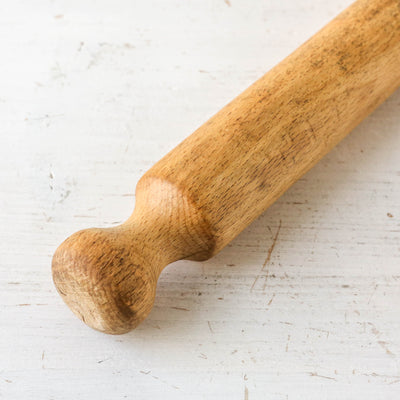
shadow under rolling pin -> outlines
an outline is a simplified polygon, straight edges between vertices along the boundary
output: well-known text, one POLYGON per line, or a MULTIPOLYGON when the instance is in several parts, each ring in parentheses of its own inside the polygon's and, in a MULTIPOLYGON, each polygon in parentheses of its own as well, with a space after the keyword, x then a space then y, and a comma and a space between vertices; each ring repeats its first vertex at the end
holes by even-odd
POLYGON ((92 228, 75 233, 60 245, 53 258, 52 269, 54 282, 61 296, 74 313, 90 326, 105 333, 120 334, 135 328, 149 313, 154 302, 158 277, 165 266, 179 259, 206 260, 218 252, 256 218, 394 91, 400 84, 400 0, 358 0, 299 48, 241 94, 151 168, 137 183, 135 209, 130 218, 120 226, 106 229, 92 228))

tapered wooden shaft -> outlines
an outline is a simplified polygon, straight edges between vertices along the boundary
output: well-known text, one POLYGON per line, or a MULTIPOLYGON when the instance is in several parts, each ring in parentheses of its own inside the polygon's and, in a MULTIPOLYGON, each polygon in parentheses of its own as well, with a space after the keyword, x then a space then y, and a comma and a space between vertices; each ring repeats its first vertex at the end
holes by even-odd
POLYGON ((165 266, 177 259, 205 260, 219 251, 236 236, 395 90, 400 84, 400 0, 358 0, 297 50, 241 94, 150 169, 137 184, 135 211, 123 225, 109 229, 88 229, 74 234, 59 247, 53 259, 53 278, 62 297, 75 313, 93 328, 110 333, 124 333, 133 328, 147 316, 153 304, 158 276, 165 266))

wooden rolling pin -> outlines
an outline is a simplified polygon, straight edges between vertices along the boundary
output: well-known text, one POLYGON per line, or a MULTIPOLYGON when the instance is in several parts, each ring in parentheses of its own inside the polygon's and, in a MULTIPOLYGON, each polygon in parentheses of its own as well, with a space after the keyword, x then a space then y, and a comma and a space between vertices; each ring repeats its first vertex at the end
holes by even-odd
POLYGON ((393 92, 400 84, 400 0, 358 0, 298 49, 241 94, 151 168, 138 182, 136 190, 136 204, 132 216, 120 226, 106 229, 88 229, 75 233, 59 246, 54 256, 52 266, 53 278, 59 293, 75 314, 90 326, 105 333, 120 334, 135 328, 149 313, 154 302, 158 277, 165 266, 179 259, 206 260, 221 250, 393 92))

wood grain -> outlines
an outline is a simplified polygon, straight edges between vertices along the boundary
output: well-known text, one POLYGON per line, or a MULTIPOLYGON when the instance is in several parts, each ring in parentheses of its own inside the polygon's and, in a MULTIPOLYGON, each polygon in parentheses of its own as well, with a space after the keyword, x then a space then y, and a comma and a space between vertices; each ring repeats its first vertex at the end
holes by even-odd
POLYGON ((149 313, 154 301, 158 277, 165 266, 180 259, 205 260, 221 250, 395 90, 400 84, 400 9, 398 0, 358 0, 303 45, 225 107, 148 171, 137 185, 135 210, 130 219, 119 227, 81 231, 67 239, 58 249, 53 259, 53 278, 60 294, 73 311, 91 327, 109 333, 124 333, 136 327, 149 313))

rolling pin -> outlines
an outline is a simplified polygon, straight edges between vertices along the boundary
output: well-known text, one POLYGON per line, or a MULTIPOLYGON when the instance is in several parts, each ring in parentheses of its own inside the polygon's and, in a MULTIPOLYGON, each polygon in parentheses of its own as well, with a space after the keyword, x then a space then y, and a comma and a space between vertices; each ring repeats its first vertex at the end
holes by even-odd
POLYGON ((226 106, 152 167, 139 181, 136 188, 136 204, 132 215, 122 225, 105 229, 93 228, 80 231, 72 235, 59 246, 52 260, 53 279, 60 295, 76 315, 93 328, 110 334, 122 334, 134 328, 149 314, 154 302, 158 277, 165 266, 177 260, 206 260, 221 250, 354 128, 400 85, 400 0, 358 0, 305 43, 226 106))

